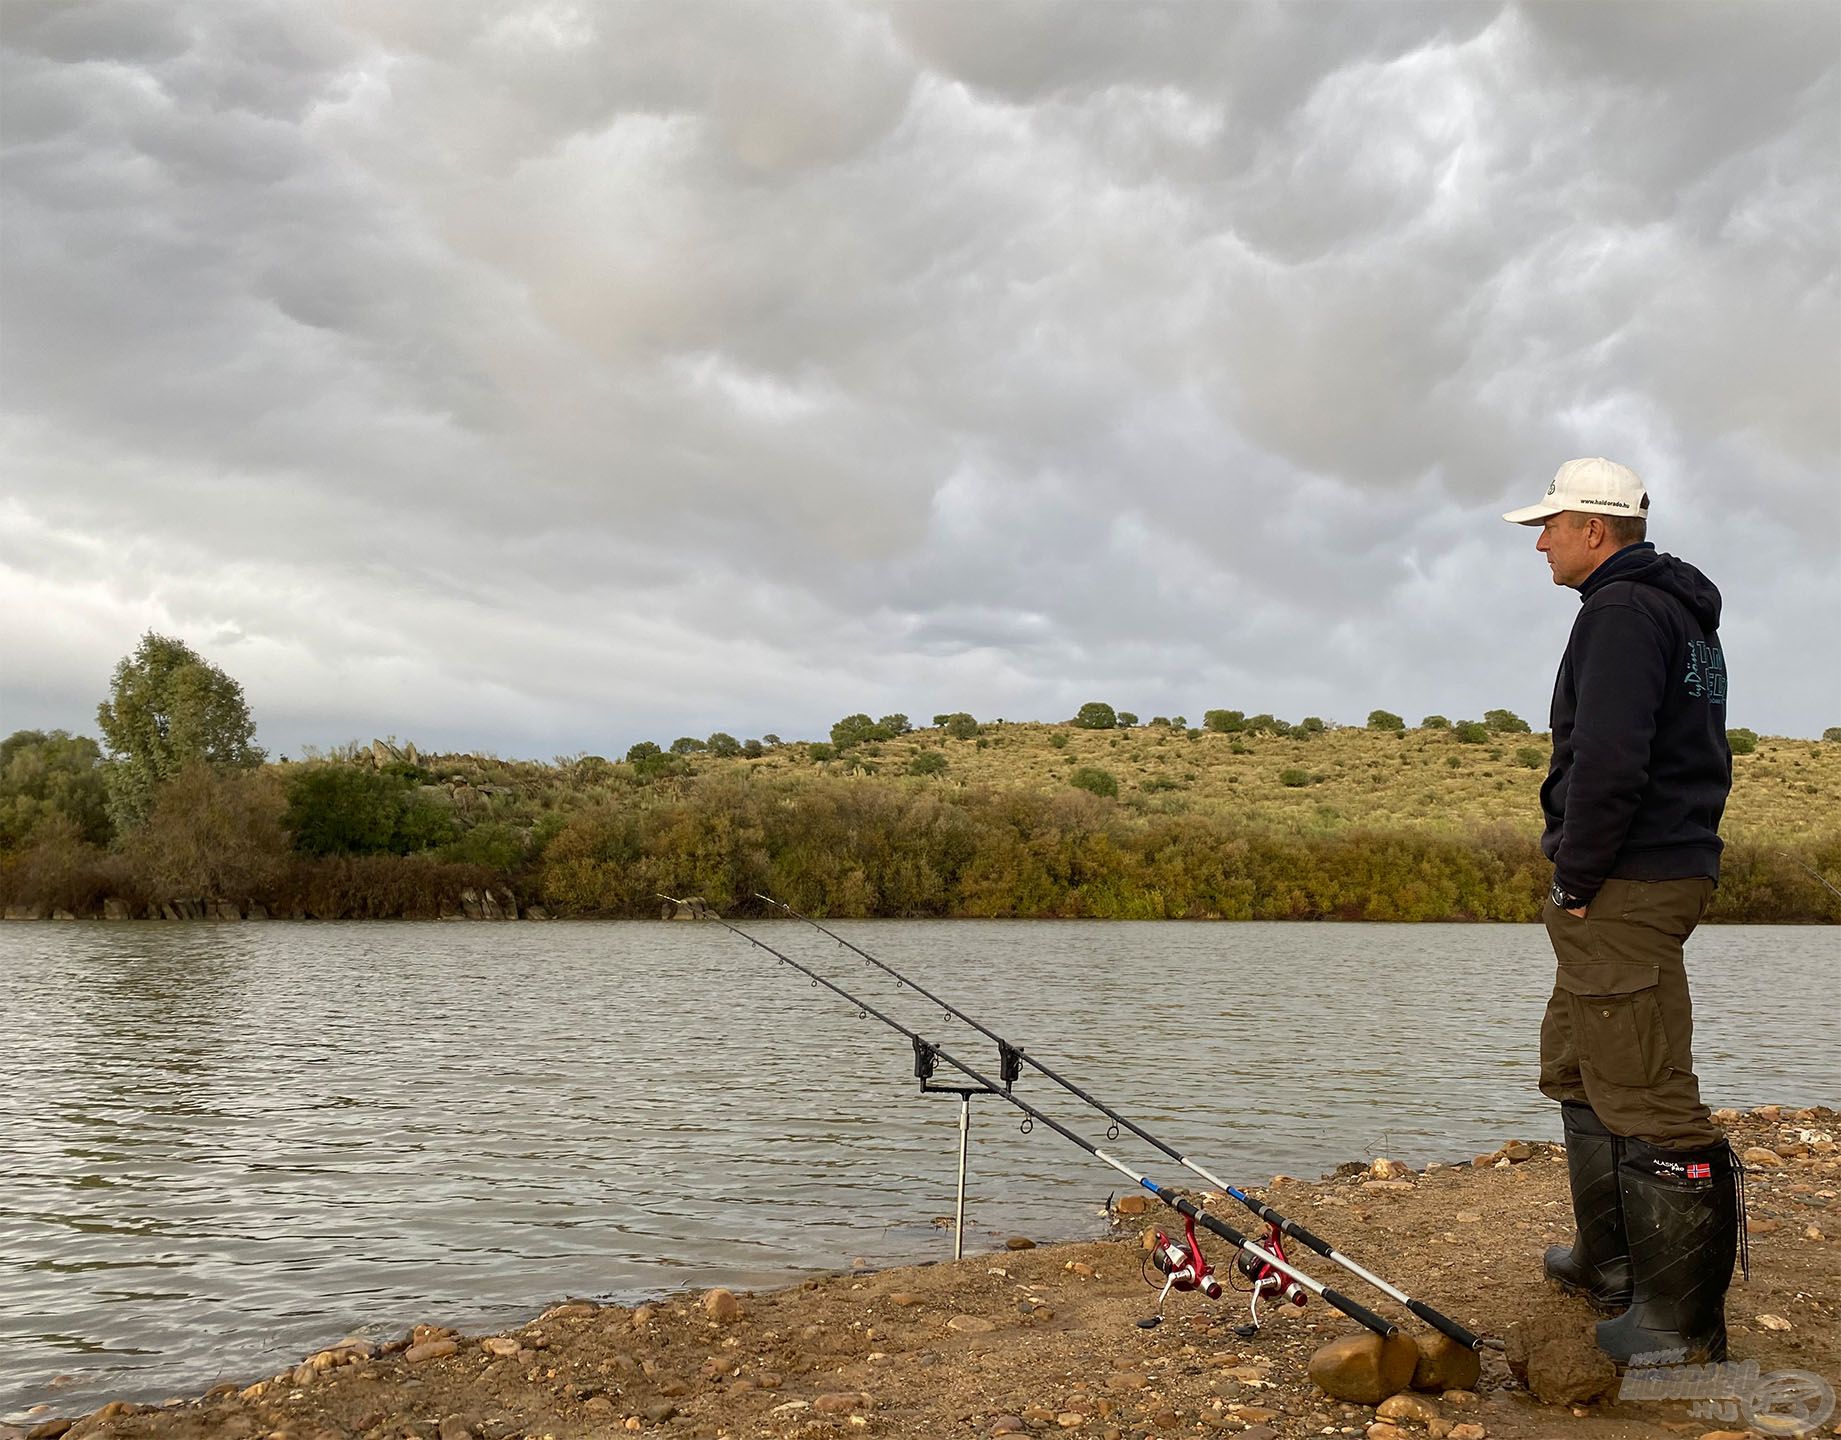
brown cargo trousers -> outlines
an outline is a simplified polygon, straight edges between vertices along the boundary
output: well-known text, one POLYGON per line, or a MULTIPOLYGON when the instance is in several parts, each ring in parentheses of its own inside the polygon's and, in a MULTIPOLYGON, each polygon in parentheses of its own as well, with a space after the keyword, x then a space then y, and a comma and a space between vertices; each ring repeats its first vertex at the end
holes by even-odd
POLYGON ((1685 1149, 1717 1145, 1725 1137, 1703 1103, 1692 1061, 1692 1008, 1683 959, 1683 945, 1706 911, 1716 884, 1710 877, 1659 881, 1608 879, 1581 918, 1546 901, 1542 917, 1557 958, 1556 982, 1541 1027, 1540 1090, 1554 1100, 1588 1103, 1610 1131, 1664 1148, 1685 1149))

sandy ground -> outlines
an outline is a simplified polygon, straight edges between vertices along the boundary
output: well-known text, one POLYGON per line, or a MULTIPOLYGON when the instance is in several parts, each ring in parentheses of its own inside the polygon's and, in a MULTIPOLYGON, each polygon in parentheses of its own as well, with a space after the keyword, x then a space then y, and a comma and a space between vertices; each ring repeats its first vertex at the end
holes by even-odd
MULTIPOLYGON (((688 1293, 635 1309, 563 1302, 513 1332, 466 1337, 433 1321, 392 1342, 336 1344, 286 1372, 148 1408, 117 1402, 85 1417, 34 1416, 30 1430, 0 1426, 0 1440, 131 1437, 303 1440, 506 1440, 517 1435, 552 1440, 654 1431, 680 1437, 974 1437, 1021 1431, 1115 1440, 1221 1434, 1261 1440, 1331 1434, 1394 1440, 1371 1407, 1331 1401, 1305 1374, 1312 1351, 1356 1326, 1319 1302, 1272 1311, 1255 1339, 1232 1333, 1246 1317, 1244 1297, 1172 1296, 1160 1328, 1139 1328, 1156 1298, 1143 1276, 1143 1232, 1177 1219, 1154 1202, 1150 1214, 1115 1216, 1113 1239, 994 1252, 951 1263, 839 1274, 779 1291, 723 1299, 688 1293)), ((1537 1143, 1482 1160, 1384 1180, 1357 1163, 1314 1182, 1277 1178, 1262 1196, 1370 1267, 1485 1335, 1503 1336, 1517 1320, 1559 1315, 1585 1333, 1595 1316, 1540 1278, 1539 1251, 1572 1233, 1563 1154, 1537 1143)), ((1781 1161, 1754 1160, 1750 1185, 1752 1280, 1735 1282, 1727 1303, 1733 1361, 1841 1380, 1841 1156, 1835 1112, 1764 1110, 1729 1122, 1739 1151, 1770 1148, 1781 1161)), ((1745 1433, 1742 1423, 1691 1412, 1692 1400, 1543 1405, 1514 1381, 1502 1356, 1490 1352, 1471 1390, 1423 1397, 1429 1409, 1397 1422, 1399 1435, 1607 1440, 1745 1433)), ((1375 1293, 1306 1251, 1304 1269, 1416 1330, 1423 1328, 1375 1293)), ((1253 1217, 1226 1201, 1210 1207, 1251 1234, 1253 1217)), ((1818 1433, 1841 1434, 1841 1418, 1831 1414, 1818 1433)))

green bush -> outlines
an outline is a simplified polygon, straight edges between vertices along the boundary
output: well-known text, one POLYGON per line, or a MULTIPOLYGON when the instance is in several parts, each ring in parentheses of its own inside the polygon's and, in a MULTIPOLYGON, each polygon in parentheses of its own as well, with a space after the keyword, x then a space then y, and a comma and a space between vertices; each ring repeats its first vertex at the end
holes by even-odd
POLYGON ((811 761, 821 763, 831 760, 836 752, 833 745, 822 742, 814 742, 807 747, 808 756, 811 761))
POLYGON ((1170 718, 1168 722, 1169 726, 1174 729, 1187 729, 1187 724, 1186 717, 1181 715, 1177 715, 1170 718))
POLYGON ((1390 731, 1400 731, 1405 728, 1403 717, 1379 708, 1370 712, 1366 721, 1366 728, 1373 730, 1390 731))
POLYGON ((956 712, 945 717, 940 726, 950 738, 965 740, 977 738, 981 733, 982 728, 971 714, 964 712, 956 712))
POLYGON ((1138 787, 1142 793, 1159 793, 1186 788, 1183 782, 1166 775, 1152 775, 1143 780, 1138 787))
POLYGON ((1203 722, 1206 729, 1219 733, 1236 733, 1245 727, 1245 713, 1238 710, 1212 709, 1204 712, 1203 722))
POLYGON ((1128 728, 1137 726, 1140 718, 1133 712, 1122 710, 1116 713, 1119 726, 1128 728))
POLYGON ((1306 716, 1297 727, 1298 732, 1309 734, 1320 734, 1326 731, 1326 724, 1322 718, 1315 716, 1306 716))
POLYGON ((526 841, 522 832, 514 826, 492 820, 476 826, 443 845, 438 852, 440 859, 450 862, 486 866, 502 871, 514 869, 526 858, 526 841))
POLYGON ((1728 729, 1726 733, 1732 753, 1736 755, 1749 755, 1757 750, 1758 738, 1755 732, 1747 728, 1734 727, 1728 729))
POLYGON ((1169 727, 1171 723, 1168 717, 1162 716, 1154 716, 1149 723, 1149 727, 1169 727))
POLYGON ((840 752, 858 744, 890 738, 890 733, 864 713, 858 713, 841 718, 830 727, 830 741, 840 752))
POLYGON ((1524 746, 1517 749, 1515 753, 1516 760, 1524 767, 1538 770, 1547 762, 1548 758, 1540 749, 1532 746, 1524 746))
POLYGON ((1119 791, 1117 779, 1108 771, 1096 767, 1082 766, 1073 771, 1068 782, 1071 786, 1099 796, 1116 798, 1119 791))
POLYGON ((1420 728, 1427 729, 1450 729, 1451 723, 1447 717, 1437 714, 1432 714, 1424 717, 1421 722, 1420 728))
POLYGON ((1841 742, 1841 726, 1825 728, 1822 737, 1823 742, 1841 742))
POLYGON ((641 741, 630 747, 626 755, 626 760, 640 780, 649 781, 671 774, 684 771, 687 767, 682 758, 675 754, 664 752, 655 742, 641 741))
POLYGON ((761 758, 766 752, 766 748, 760 739, 750 738, 742 743, 741 751, 744 757, 752 759, 761 758))
POLYGON ((708 747, 704 741, 695 737, 683 736, 673 741, 669 751, 674 755, 684 756, 705 751, 708 747))
POLYGON ((1489 738, 1489 730, 1481 721, 1460 721, 1453 728, 1454 736, 1460 743, 1473 744, 1486 743, 1489 738))
POLYGON ((1056 730, 1049 735, 1049 742, 1052 747, 1058 749, 1065 749, 1069 743, 1069 737, 1065 731, 1056 730))
POLYGON ((736 738, 725 732, 715 732, 709 736, 705 744, 709 753, 720 758, 733 758, 741 754, 742 746, 736 738))
POLYGON ((1489 709, 1484 712, 1483 722, 1488 730, 1499 733, 1531 733, 1530 725, 1513 712, 1505 709, 1489 709))
POLYGON ((1083 704, 1071 722, 1076 727, 1086 729, 1113 729, 1117 727, 1117 716, 1112 706, 1103 702, 1094 701, 1083 704))
POLYGON ((1281 771, 1280 778, 1281 784, 1289 788, 1301 788, 1311 784, 1311 776, 1306 770, 1289 768, 1281 771))
POLYGON ((910 774, 918 776, 931 776, 943 773, 948 767, 947 757, 940 750, 928 749, 915 754, 909 762, 908 770, 910 774))
POLYGON ((61 816, 74 826, 81 844, 105 845, 113 833, 108 814, 108 794, 98 742, 86 736, 72 736, 65 731, 21 730, 0 742, 0 850, 23 846, 40 825, 61 816))
POLYGON ((913 728, 906 714, 898 712, 881 717, 877 725, 889 738, 910 733, 913 728))
POLYGON ((454 824, 443 803, 424 795, 400 777, 355 766, 339 763, 294 767, 286 782, 286 802, 280 819, 297 852, 314 856, 418 853, 453 839, 454 824))

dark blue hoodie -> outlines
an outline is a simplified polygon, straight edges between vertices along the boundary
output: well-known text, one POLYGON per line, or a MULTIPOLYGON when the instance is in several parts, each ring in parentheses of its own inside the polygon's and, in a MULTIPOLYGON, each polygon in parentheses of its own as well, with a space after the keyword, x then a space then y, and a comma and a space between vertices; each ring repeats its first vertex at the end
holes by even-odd
POLYGON ((1547 824, 1542 844, 1563 889, 1589 902, 1608 877, 1654 880, 1718 875, 1721 844, 1717 831, 1731 783, 1731 754, 1726 735, 1727 674, 1717 632, 1722 599, 1714 585, 1694 567, 1645 543, 1625 547, 1601 565, 1580 587, 1581 606, 1559 669, 1551 710, 1553 756, 1541 798, 1547 824))

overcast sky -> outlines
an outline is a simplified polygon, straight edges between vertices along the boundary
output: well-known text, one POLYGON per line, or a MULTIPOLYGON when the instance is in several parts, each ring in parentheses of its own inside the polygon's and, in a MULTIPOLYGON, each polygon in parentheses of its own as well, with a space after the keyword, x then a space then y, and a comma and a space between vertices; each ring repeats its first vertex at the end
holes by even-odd
POLYGON ((1226 707, 1360 723, 1371 708, 1466 717, 1503 705, 1541 724, 1575 601, 1500 511, 1536 500, 1562 460, 1603 453, 1637 468, 1653 493, 1652 539, 1703 568, 1726 594, 1732 724, 1805 736, 1841 721, 1841 7, 1825 3, 1355 4, 796 3, 540 4, 3 1, 0 319, 0 724, 90 732, 113 665, 148 628, 184 638, 242 682, 272 753, 383 735, 534 758, 723 731, 810 738, 853 710, 1059 720, 1095 697, 1148 716, 1226 707))

